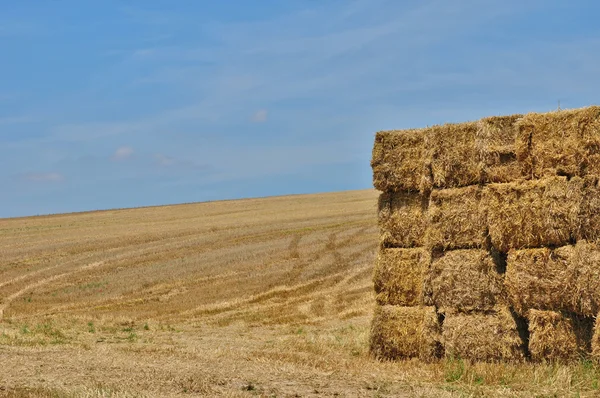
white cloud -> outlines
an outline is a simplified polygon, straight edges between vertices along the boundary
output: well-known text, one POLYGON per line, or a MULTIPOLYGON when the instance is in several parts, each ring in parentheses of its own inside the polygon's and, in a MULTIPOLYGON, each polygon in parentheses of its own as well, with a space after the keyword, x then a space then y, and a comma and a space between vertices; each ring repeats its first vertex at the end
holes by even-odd
POLYGON ((127 146, 122 146, 117 149, 111 158, 111 160, 116 161, 125 160, 129 158, 130 158, 133 153, 134 152, 132 148, 127 146))
POLYGON ((266 121, 268 116, 268 114, 267 110, 263 109, 261 109, 254 113, 254 114, 252 117, 252 121, 257 123, 261 123, 266 121))
POLYGON ((21 175, 22 179, 26 181, 35 182, 59 182, 64 181, 65 178, 62 174, 54 172, 50 172, 48 173, 26 173, 21 175))

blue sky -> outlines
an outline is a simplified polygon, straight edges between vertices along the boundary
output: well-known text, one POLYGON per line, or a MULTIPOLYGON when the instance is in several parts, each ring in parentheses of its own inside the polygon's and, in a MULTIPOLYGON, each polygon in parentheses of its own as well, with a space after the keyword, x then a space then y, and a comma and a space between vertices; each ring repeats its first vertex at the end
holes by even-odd
POLYGON ((247 197, 371 188, 370 157, 374 133, 380 129, 405 128, 476 119, 488 115, 553 110, 560 99, 562 107, 572 108, 598 103, 600 54, 600 4, 593 1, 438 0, 388 1, 381 0, 139 1, 24 1, 0 2, 0 192, 0 217, 190 202, 247 197))

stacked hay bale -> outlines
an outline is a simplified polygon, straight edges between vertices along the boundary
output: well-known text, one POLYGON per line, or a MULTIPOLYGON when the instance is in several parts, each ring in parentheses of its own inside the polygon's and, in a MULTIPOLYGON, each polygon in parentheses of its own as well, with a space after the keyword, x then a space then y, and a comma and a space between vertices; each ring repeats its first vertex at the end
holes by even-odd
POLYGON ((600 357, 600 324, 596 325, 597 333, 593 336, 594 318, 600 309, 600 207, 600 106, 568 111, 484 118, 480 121, 409 130, 377 132, 372 161, 374 186, 382 192, 379 200, 380 248, 374 272, 374 282, 377 304, 371 331, 371 350, 376 357, 389 359, 418 357, 427 361, 444 356, 490 361, 518 361, 528 358, 535 359, 568 360, 592 353, 600 357))

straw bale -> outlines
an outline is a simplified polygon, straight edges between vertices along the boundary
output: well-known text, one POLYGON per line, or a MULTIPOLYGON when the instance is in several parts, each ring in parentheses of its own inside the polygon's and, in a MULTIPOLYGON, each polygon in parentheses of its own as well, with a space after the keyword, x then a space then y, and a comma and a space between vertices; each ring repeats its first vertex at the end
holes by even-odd
POLYGON ((568 310, 572 309, 569 303, 572 301, 571 295, 575 294, 572 263, 573 246, 567 246, 554 250, 547 248, 538 248, 509 251, 505 279, 505 287, 508 301, 514 310, 518 313, 525 316, 530 309, 550 310, 554 309, 561 310, 568 310))
POLYGON ((439 357, 441 353, 441 332, 434 307, 407 307, 387 305, 376 307, 370 333, 370 351, 377 359, 401 359, 418 357, 428 361, 439 357))
POLYGON ((476 138, 476 144, 478 155, 482 182, 487 183, 494 183, 511 182, 523 177, 521 167, 517 161, 516 154, 517 122, 523 115, 511 115, 509 116, 496 116, 483 118, 478 123, 478 128, 476 138))
POLYGON ((600 310, 600 248, 595 244, 580 240, 575 246, 564 246, 556 249, 544 248, 526 249, 509 252, 505 280, 505 285, 508 301, 517 313, 525 316, 530 309, 547 310, 559 310, 571 312, 585 316, 595 316, 600 310))
POLYGON ((523 171, 533 178, 541 178, 547 176, 558 175, 579 176, 600 174, 600 107, 596 106, 545 113, 529 113, 517 122, 518 133, 517 144, 517 158, 523 166, 523 171))
POLYGON ((439 190, 432 191, 427 212, 428 227, 426 233, 426 245, 432 249, 483 248, 486 242, 486 220, 484 210, 480 205, 481 189, 477 186, 469 186, 469 187, 439 190))
POLYGON ((458 313, 447 314, 444 321, 442 338, 445 348, 446 357, 469 359, 475 361, 520 361, 524 359, 524 343, 520 336, 516 322, 508 308, 499 305, 495 310, 487 313, 466 314, 458 313))
POLYGON ((578 210, 581 199, 582 180, 577 178, 569 180, 565 177, 552 177, 540 180, 487 185, 483 190, 482 203, 487 213, 487 225, 492 245, 503 253, 511 249, 545 246, 561 246, 570 242, 577 228, 578 220, 578 210))
POLYGON ((424 249, 419 248, 413 249, 400 249, 392 248, 390 249, 381 249, 378 255, 373 276, 374 287, 378 304, 383 305, 390 304, 390 305, 413 306, 419 305, 423 303, 423 264, 424 249))
POLYGON ((576 231, 576 239, 593 241, 600 240, 600 178, 596 176, 587 176, 583 178, 582 187, 581 200, 579 208, 579 214, 576 231))
POLYGON ((453 188, 476 184, 480 183, 480 171, 475 140, 478 128, 477 122, 465 122, 467 123, 448 124, 433 126, 425 131, 424 140, 426 155, 431 171, 433 188, 453 188))
POLYGON ((408 130, 401 130, 381 131, 376 133, 372 156, 371 165, 373 172, 373 183, 375 188, 384 192, 403 191, 418 191, 425 171, 424 140, 425 129, 410 129, 408 130))
POLYGON ((445 312, 450 309, 467 312, 476 310, 480 311, 491 310, 498 304, 504 301, 503 294, 503 277, 497 272, 496 265, 488 252, 484 250, 473 249, 448 251, 440 257, 433 259, 427 279, 431 279, 432 295, 433 304, 441 311, 445 312))
POLYGON ((415 193, 394 192, 390 193, 382 193, 379 198, 378 207, 378 216, 381 235, 380 239, 382 247, 412 247, 423 246, 426 222, 425 212, 427 204, 426 199, 422 196, 415 193))
POLYGON ((577 360, 588 355, 591 350, 591 344, 593 328, 593 322, 592 318, 585 318, 554 311, 530 310, 528 315, 530 336, 529 337, 529 349, 532 359, 536 361, 541 361, 545 360, 565 362, 577 360))
POLYGON ((600 360, 600 313, 596 318, 594 325, 594 328, 592 338, 591 346, 592 352, 592 356, 596 361, 600 360))

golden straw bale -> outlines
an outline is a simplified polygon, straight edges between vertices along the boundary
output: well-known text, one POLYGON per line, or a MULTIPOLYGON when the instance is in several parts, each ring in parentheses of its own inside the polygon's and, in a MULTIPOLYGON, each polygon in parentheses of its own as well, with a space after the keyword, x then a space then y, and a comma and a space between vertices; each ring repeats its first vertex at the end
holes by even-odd
POLYGON ((591 346, 592 352, 592 356, 596 361, 600 361, 600 313, 596 318, 594 325, 594 328, 592 338, 591 346))
POLYGON ((484 209, 480 206, 481 190, 477 185, 468 187, 451 189, 433 190, 431 194, 427 216, 428 225, 426 233, 426 245, 431 248, 440 249, 483 248, 486 242, 486 219, 484 209))
POLYGON ((487 213, 487 225, 493 246, 503 253, 511 249, 545 246, 560 246, 569 243, 572 239, 578 224, 578 209, 581 199, 582 179, 574 178, 569 181, 566 177, 552 177, 540 180, 487 185, 483 190, 482 203, 487 213))
POLYGON ((377 359, 399 359, 419 357, 423 360, 433 360, 441 355, 441 346, 440 341, 441 337, 440 328, 434 307, 407 307, 387 305, 376 307, 371 327, 370 340, 370 351, 377 359))
POLYGON ((573 297, 577 292, 574 286, 575 282, 572 258, 574 250, 574 246, 565 246, 558 249, 540 248, 516 250, 509 251, 505 279, 505 286, 508 302, 517 313, 525 316, 530 309, 551 310, 572 310, 573 297))
POLYGON ((509 252, 505 280, 505 285, 508 301, 517 313, 524 315, 531 309, 565 311, 574 313, 584 316, 595 316, 600 310, 600 247, 596 244, 583 240, 572 246, 565 246, 554 249, 546 248, 524 249, 509 252))
POLYGON ((371 165, 373 173, 373 183, 375 188, 383 192, 400 191, 418 191, 425 171, 424 133, 427 129, 411 129, 409 130, 401 130, 381 131, 376 133, 372 156, 371 165))
POLYGON ((423 246, 426 223, 426 219, 425 214, 427 203, 423 196, 416 193, 394 192, 390 193, 382 193, 379 198, 378 207, 378 217, 381 234, 380 238, 382 247, 412 247, 423 246))
POLYGON ((420 248, 410 249, 382 248, 378 255, 373 276, 374 288, 378 304, 383 305, 390 304, 390 305, 413 306, 419 305, 423 303, 423 269, 424 265, 423 258, 425 250, 420 248))
POLYGON ((587 176, 583 178, 581 198, 579 209, 579 214, 576 231, 576 239, 593 241, 600 240, 600 178, 596 176, 587 176))
POLYGON ((424 136, 424 143, 426 150, 426 157, 431 169, 433 188, 453 188, 476 184, 480 182, 480 171, 475 140, 478 128, 477 122, 467 122, 465 123, 437 125, 427 129, 424 136))
POLYGON ((524 361, 524 343, 520 336, 516 322, 508 308, 499 305, 494 311, 487 313, 466 314, 458 313, 447 314, 443 323, 443 331, 442 338, 445 349, 446 356, 452 358, 462 358, 477 361, 524 361))
POLYGON ((532 360, 539 361, 545 360, 562 362, 575 361, 590 354, 593 328, 593 319, 575 316, 553 311, 530 310, 528 315, 530 336, 529 339, 529 349, 532 360))
POLYGON ((522 178, 522 172, 521 167, 516 159, 516 149, 517 127, 516 123, 523 115, 511 115, 509 116, 496 116, 483 118, 478 122, 478 126, 476 138, 476 147, 477 149, 482 182, 487 183, 493 183, 510 182, 522 178))
POLYGON ((455 309, 459 311, 492 310, 495 305, 503 302, 503 277, 497 272, 496 265, 488 252, 484 250, 472 249, 447 251, 440 257, 433 259, 427 278, 431 280, 432 294, 433 303, 440 311, 444 312, 451 309, 455 309))
POLYGON ((523 166, 523 171, 533 178, 539 178, 556 175, 581 176, 590 174, 598 175, 600 171, 600 107, 596 106, 584 108, 543 113, 531 113, 526 115, 518 121, 517 158, 523 166))

